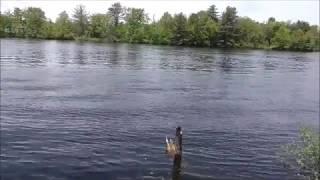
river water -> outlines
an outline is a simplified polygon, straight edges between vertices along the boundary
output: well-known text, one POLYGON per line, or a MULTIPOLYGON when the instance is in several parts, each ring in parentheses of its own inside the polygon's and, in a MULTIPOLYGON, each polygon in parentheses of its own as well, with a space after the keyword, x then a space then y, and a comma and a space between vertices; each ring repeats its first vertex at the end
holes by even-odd
POLYGON ((1 175, 3 180, 20 179, 60 179, 76 180, 103 179, 171 179, 173 162, 164 153, 165 136, 174 136, 176 126, 181 126, 183 130, 183 156, 180 175, 182 179, 226 179, 230 180, 271 179, 298 179, 297 172, 284 166, 279 157, 282 146, 296 139, 301 126, 319 127, 319 53, 306 53, 253 50, 230 50, 118 44, 79 43, 68 41, 48 41, 1 39, 1 175))

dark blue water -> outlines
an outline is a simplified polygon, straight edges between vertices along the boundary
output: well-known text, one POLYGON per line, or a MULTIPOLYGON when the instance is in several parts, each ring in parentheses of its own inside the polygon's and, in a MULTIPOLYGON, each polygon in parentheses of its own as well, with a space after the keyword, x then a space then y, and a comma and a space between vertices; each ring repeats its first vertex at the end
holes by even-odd
POLYGON ((279 157, 283 145, 296 139, 301 126, 319 127, 319 53, 304 53, 244 50, 225 51, 221 50, 138 45, 79 43, 73 42, 17 40, 1 39, 1 172, 2 180, 20 179, 51 179, 85 180, 92 179, 172 179, 172 162, 164 153, 165 135, 174 136, 176 126, 180 125, 183 129, 183 153, 181 179, 214 179, 243 180, 258 179, 299 179, 295 171, 285 167, 279 157))

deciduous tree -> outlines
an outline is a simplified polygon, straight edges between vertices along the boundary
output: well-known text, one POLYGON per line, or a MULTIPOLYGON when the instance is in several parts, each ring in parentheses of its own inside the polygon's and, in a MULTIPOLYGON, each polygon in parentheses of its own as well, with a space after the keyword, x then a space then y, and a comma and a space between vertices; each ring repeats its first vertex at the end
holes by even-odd
POLYGON ((56 19, 55 26, 55 30, 56 38, 59 39, 71 39, 73 38, 72 29, 72 23, 66 11, 64 11, 60 13, 58 18, 56 19))
POLYGON ((25 33, 26 37, 33 38, 41 37, 40 36, 41 32, 46 21, 45 13, 40 8, 30 7, 28 8, 23 13, 23 17, 25 21, 25 27, 26 31, 25 33))
POLYGON ((85 6, 81 5, 78 5, 74 10, 73 19, 74 17, 74 30, 76 35, 79 36, 84 36, 87 34, 85 34, 88 27, 88 14, 85 9, 85 6))

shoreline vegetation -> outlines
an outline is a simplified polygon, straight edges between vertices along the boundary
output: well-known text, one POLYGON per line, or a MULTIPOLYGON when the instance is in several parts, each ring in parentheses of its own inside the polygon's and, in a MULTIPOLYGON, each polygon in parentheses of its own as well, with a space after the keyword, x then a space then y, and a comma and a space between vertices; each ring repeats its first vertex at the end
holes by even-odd
POLYGON ((208 9, 193 13, 188 17, 181 13, 172 15, 166 11, 158 21, 151 20, 142 8, 126 8, 119 3, 115 3, 107 9, 105 14, 89 14, 86 10, 85 6, 79 5, 75 8, 71 17, 63 10, 54 22, 50 19, 46 18, 44 11, 39 8, 31 7, 24 9, 15 8, 12 12, 8 10, 0 15, 0 38, 19 38, 42 39, 69 40, 114 43, 130 43, 198 47, 223 48, 266 49, 298 51, 320 51, 320 32, 319 26, 310 24, 304 21, 290 22, 280 22, 271 16, 266 22, 260 23, 253 20, 248 17, 238 17, 236 8, 228 6, 224 11, 219 13, 215 5, 211 5, 208 9))
POLYGON ((310 180, 320 180, 319 168, 320 170, 320 152, 319 131, 311 128, 304 127, 300 129, 300 138, 292 143, 288 144, 284 147, 284 153, 282 157, 283 162, 290 168, 294 169, 298 171, 303 178, 310 180))

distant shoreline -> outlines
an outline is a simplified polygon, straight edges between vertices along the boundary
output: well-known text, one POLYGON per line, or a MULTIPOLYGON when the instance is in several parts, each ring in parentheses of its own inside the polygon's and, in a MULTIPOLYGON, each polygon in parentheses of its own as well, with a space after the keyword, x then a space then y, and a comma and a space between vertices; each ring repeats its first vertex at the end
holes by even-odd
POLYGON ((219 11, 214 4, 205 9, 187 16, 184 13, 172 14, 165 12, 159 20, 151 20, 143 8, 128 8, 123 6, 119 3, 114 3, 102 14, 89 14, 85 6, 81 5, 76 6, 71 16, 66 11, 62 11, 54 22, 47 18, 44 11, 40 8, 30 7, 24 9, 16 8, 11 12, 7 11, 0 15, 0 37, 42 39, 69 40, 113 43, 117 42, 135 44, 171 45, 176 46, 218 48, 283 50, 305 52, 320 51, 320 30, 318 25, 310 25, 308 22, 299 20, 295 22, 285 21, 277 21, 274 17, 270 17, 266 22, 260 23, 248 17, 240 17, 235 7, 227 6, 224 11, 219 11))
POLYGON ((48 39, 32 38, 28 38, 8 37, 0 37, 0 42, 3 38, 3 40, 25 40, 44 41, 54 41, 67 42, 86 43, 108 44, 119 44, 138 45, 147 45, 154 46, 173 47, 190 48, 209 49, 228 50, 263 50, 267 51, 284 52, 298 52, 305 53, 316 52, 320 52, 320 50, 306 51, 308 50, 299 50, 281 49, 263 48, 259 48, 239 47, 238 48, 232 47, 225 48, 221 47, 206 47, 192 46, 188 46, 184 45, 184 46, 171 45, 157 44, 143 43, 139 43, 119 42, 109 42, 101 40, 100 41, 87 39, 88 40, 82 40, 70 39, 66 40, 62 39, 48 39))

